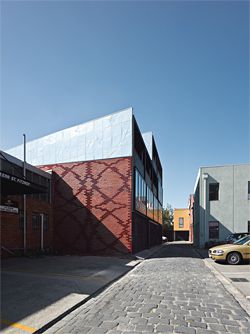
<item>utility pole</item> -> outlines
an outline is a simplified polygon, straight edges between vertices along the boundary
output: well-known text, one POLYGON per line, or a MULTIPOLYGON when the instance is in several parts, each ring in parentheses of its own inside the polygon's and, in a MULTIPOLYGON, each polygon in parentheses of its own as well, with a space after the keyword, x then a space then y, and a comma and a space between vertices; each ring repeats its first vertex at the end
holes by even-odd
MULTIPOLYGON (((27 245, 27 221, 26 204, 26 194, 24 194, 23 197, 23 241, 24 253, 26 253, 27 245)), ((24 179, 26 179, 26 136, 27 135, 23 134, 23 171, 24 179)))

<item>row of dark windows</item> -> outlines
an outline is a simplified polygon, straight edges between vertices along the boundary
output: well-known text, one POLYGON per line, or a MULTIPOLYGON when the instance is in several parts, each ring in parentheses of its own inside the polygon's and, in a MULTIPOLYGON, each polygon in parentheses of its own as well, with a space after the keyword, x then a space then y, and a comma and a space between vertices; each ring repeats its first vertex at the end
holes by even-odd
POLYGON ((1 171, 11 175, 16 175, 14 176, 22 178, 24 177, 23 172, 23 168, 17 165, 12 163, 6 159, 1 158, 0 161, 0 167, 1 171))
MULTIPOLYGON (((41 225, 42 219, 41 214, 43 214, 43 229, 44 231, 48 231, 49 229, 49 218, 48 214, 35 212, 32 212, 32 229, 36 231, 42 230, 41 229, 41 225)), ((23 211, 20 211, 19 218, 19 225, 20 229, 23 229, 24 227, 24 216, 23 211)), ((27 223, 28 225, 28 217, 26 217, 27 223)))
POLYGON ((134 144, 135 152, 136 150, 138 156, 145 167, 145 169, 149 177, 152 181, 155 186, 156 190, 158 187, 158 180, 160 180, 161 187, 162 185, 162 169, 157 150, 154 142, 153 140, 152 147, 152 161, 150 157, 147 150, 143 139, 136 121, 134 121, 134 144), (157 174, 155 171, 152 165, 153 161, 154 161, 155 166, 157 170, 157 174))
MULTIPOLYGON (((210 183, 209 186, 209 201, 212 201, 219 200, 219 183, 210 183)), ((250 200, 250 181, 248 181, 248 200, 250 200)))
POLYGON ((162 208, 161 204, 153 193, 152 191, 146 183, 144 179, 141 175, 137 169, 135 169, 135 209, 139 212, 143 214, 153 220, 157 222, 162 223, 162 208))
POLYGON ((50 189, 47 189, 49 190, 45 193, 29 194, 26 195, 27 199, 32 199, 40 201, 44 201, 48 203, 50 202, 50 189))

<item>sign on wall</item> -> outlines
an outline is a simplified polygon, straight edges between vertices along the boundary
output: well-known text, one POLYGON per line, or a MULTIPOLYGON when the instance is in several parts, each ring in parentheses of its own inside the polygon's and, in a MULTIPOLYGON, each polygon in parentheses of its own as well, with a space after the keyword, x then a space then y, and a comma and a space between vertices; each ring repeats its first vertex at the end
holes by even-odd
POLYGON ((19 211, 17 207, 13 207, 5 205, 0 205, 0 211, 12 213, 18 214, 19 211))
POLYGON ((12 213, 18 214, 19 211, 18 206, 18 202, 12 200, 7 198, 7 199, 3 197, 2 199, 1 197, 0 210, 0 211, 12 213))

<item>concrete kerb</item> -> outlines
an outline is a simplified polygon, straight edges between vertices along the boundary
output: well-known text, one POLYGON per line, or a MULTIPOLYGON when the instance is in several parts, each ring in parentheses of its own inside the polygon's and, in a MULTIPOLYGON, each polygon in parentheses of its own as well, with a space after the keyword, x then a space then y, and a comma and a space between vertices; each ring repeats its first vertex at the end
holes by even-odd
POLYGON ((220 272, 211 264, 209 263, 207 259, 204 259, 197 249, 194 248, 194 251, 202 258, 204 263, 210 270, 214 275, 222 284, 225 288, 234 298, 240 305, 248 314, 250 317, 250 309, 249 302, 245 296, 235 287, 233 285, 227 277, 226 277, 220 272))
POLYGON ((155 246, 149 249, 144 250, 133 255, 139 260, 143 260, 147 259, 163 248, 167 243, 167 242, 160 245, 155 246))
POLYGON ((103 286, 92 294, 85 298, 81 301, 75 305, 64 312, 63 313, 34 332, 33 334, 39 334, 43 333, 50 328, 55 325, 64 318, 71 313, 76 310, 80 307, 88 302, 89 302, 112 286, 113 287, 125 276, 136 268, 142 262, 147 259, 162 248, 165 244, 161 244, 161 245, 153 247, 153 248, 140 252, 133 255, 136 259, 135 261, 134 259, 134 267, 129 272, 125 273, 123 273, 103 286))

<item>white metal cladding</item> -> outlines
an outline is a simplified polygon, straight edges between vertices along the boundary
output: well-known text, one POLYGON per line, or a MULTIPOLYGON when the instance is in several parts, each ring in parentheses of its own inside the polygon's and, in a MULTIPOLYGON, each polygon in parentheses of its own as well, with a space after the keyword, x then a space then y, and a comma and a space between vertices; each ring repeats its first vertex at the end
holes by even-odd
MULTIPOLYGON (((89 160, 104 159, 119 157, 132 156, 132 107, 119 112, 85 123, 69 128, 63 130, 32 141, 26 144, 26 150, 27 162, 34 165, 39 165, 89 160)), ((6 151, 8 153, 20 159, 23 159, 23 146, 21 145, 6 151)))

